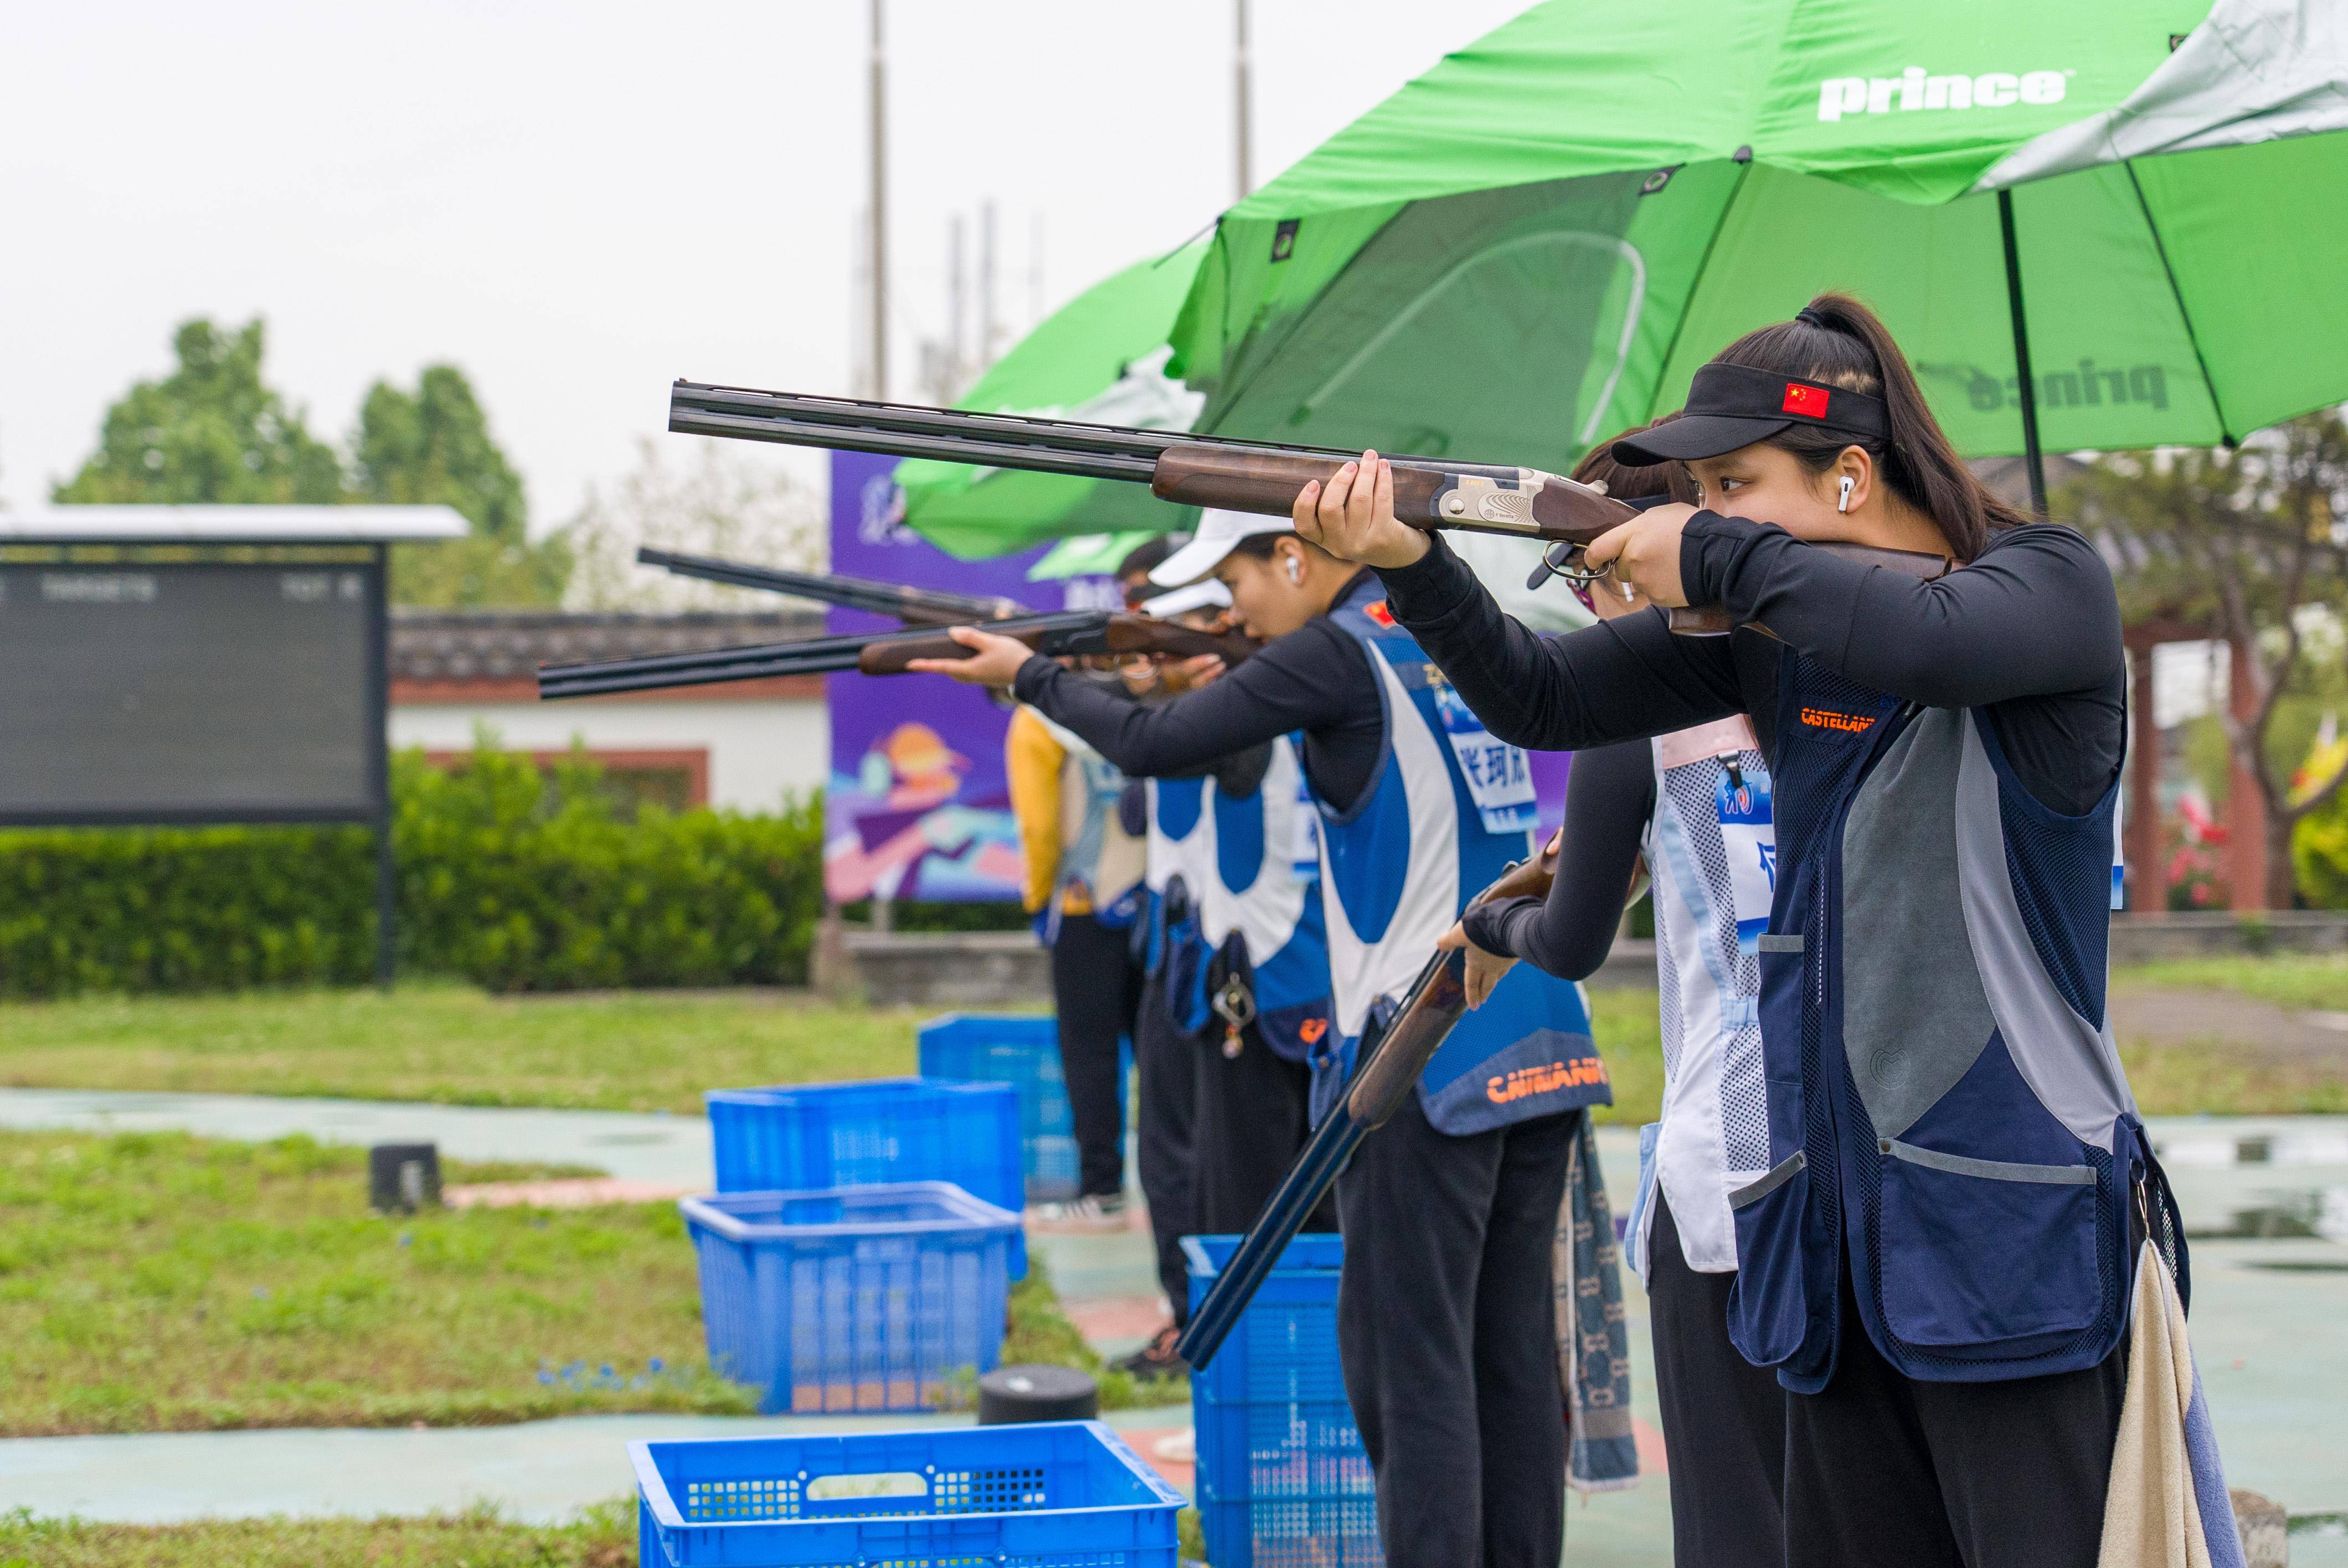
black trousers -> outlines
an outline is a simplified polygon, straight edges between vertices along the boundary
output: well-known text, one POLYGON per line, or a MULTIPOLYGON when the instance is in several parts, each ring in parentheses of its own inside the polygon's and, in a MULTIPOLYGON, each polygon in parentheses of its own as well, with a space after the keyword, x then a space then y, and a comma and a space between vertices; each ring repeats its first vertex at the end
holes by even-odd
POLYGON ((1773 1371, 1754 1367, 1733 1347, 1726 1331, 1727 1301, 1735 1273, 1697 1273, 1687 1265, 1670 1210, 1659 1185, 1655 1193, 1648 1248, 1648 1293, 1661 1422, 1667 1447, 1675 1563, 1712 1568, 1786 1568, 1783 1498, 1787 1399, 1773 1371))
POLYGON ((1567 1435, 1553 1319, 1552 1247, 1574 1123, 1572 1113, 1540 1118, 1490 1132, 1454 1138, 1435 1132, 1414 1094, 1385 1126, 1366 1137, 1337 1186, 1346 1249, 1339 1298, 1339 1345, 1345 1388, 1375 1474, 1377 1515, 1386 1563, 1394 1568, 1557 1568, 1562 1548, 1567 1435))
POLYGON ((1865 1335, 1846 1274, 1838 1367, 1827 1388, 1816 1395, 1789 1394, 1785 1496, 1787 1563, 1812 1568, 2093 1568, 2097 1560, 2110 1462, 2126 1389, 2125 1345, 2097 1367, 2065 1374, 1989 1383, 1928 1382, 1906 1378, 1890 1368, 1865 1335))
POLYGON ((1137 1131, 1138 1174, 1153 1235, 1159 1282, 1169 1301, 1177 1325, 1188 1324, 1189 1311, 1187 1266, 1179 1247, 1180 1237, 1196 1233, 1194 1172, 1198 1069, 1202 1047, 1176 1026, 1164 1001, 1162 986, 1154 979, 1144 984, 1134 1036, 1138 1085, 1137 1131))
POLYGON ((1090 915, 1064 915, 1050 957, 1061 1060, 1079 1155, 1080 1194, 1103 1196, 1123 1191, 1123 1107, 1118 1091, 1120 1040, 1133 1031, 1142 978, 1129 950, 1130 931, 1106 927, 1090 915))
MULTIPOLYGON (((1241 1234, 1251 1226, 1309 1137, 1309 1067, 1277 1056, 1251 1026, 1242 1031, 1237 1056, 1225 1055, 1219 1020, 1208 1041, 1199 1044, 1194 1235, 1241 1234)), ((1338 1228, 1334 1194, 1325 1196, 1304 1228, 1324 1232, 1338 1228)))

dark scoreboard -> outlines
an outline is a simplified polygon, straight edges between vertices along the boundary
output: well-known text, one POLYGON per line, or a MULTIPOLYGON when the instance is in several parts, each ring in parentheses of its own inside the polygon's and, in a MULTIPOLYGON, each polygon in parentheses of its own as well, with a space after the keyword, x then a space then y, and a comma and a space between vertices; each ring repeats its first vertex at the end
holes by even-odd
POLYGON ((0 562, 0 824, 60 824, 368 820, 384 812, 385 685, 382 552, 370 549, 331 561, 0 562))

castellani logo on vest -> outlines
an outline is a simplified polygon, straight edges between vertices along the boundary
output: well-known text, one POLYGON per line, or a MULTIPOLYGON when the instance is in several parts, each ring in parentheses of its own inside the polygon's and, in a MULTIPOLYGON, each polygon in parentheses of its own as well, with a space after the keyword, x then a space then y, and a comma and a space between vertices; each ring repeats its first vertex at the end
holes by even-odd
POLYGON ((1898 76, 1884 77, 1838 77, 1819 82, 1818 119, 1833 123, 1846 117, 1902 111, 2001 108, 2016 105, 2048 106, 2060 103, 2066 95, 2070 70, 2039 70, 2024 73, 1934 74, 1921 67, 1909 67, 1898 76))

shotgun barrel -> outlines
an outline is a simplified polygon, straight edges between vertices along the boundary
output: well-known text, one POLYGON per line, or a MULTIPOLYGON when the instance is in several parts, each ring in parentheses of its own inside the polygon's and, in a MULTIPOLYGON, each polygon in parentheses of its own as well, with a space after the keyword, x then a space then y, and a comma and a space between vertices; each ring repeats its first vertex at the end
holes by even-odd
MULTIPOLYGON (((751 646, 544 667, 539 671, 539 695, 551 700, 855 670, 871 675, 904 674, 915 660, 967 658, 972 652, 941 630, 923 630, 816 638, 751 646)), ((1017 617, 986 623, 987 630, 1016 638, 1042 655, 1186 657, 1213 655, 1235 664, 1254 646, 1238 634, 1208 632, 1121 611, 1079 610, 1017 617)))
MULTIPOLYGON (((1159 497, 1179 504, 1286 516, 1306 483, 1327 480, 1358 452, 915 405, 719 386, 679 381, 672 386, 669 430, 1147 484, 1159 497)), ((1566 547, 1566 559, 1635 514, 1636 509, 1588 485, 1533 468, 1392 456, 1395 517, 1420 529, 1493 533, 1566 547)), ((1930 581, 1954 565, 1938 556, 1822 541, 1818 547, 1930 581)), ((1731 630, 1725 613, 1711 606, 1670 610, 1672 630, 1692 635, 1731 630)))
MULTIPOLYGON (((1194 1369, 1210 1362, 1274 1265, 1344 1167, 1359 1143, 1397 1112, 1436 1051, 1466 1010, 1465 952, 1452 948, 1433 953, 1407 991, 1388 1030, 1368 1046, 1343 1097, 1306 1144, 1189 1321, 1177 1346, 1178 1354, 1194 1369)), ((1522 897, 1546 897, 1555 878, 1561 842, 1561 830, 1534 856, 1511 867, 1476 897, 1478 903, 1522 897)))
POLYGON ((808 573, 644 547, 637 553, 637 563, 663 568, 675 574, 749 589, 773 591, 861 610, 891 616, 912 623, 941 626, 976 624, 1035 614, 1031 609, 1005 597, 965 595, 843 575, 808 573))

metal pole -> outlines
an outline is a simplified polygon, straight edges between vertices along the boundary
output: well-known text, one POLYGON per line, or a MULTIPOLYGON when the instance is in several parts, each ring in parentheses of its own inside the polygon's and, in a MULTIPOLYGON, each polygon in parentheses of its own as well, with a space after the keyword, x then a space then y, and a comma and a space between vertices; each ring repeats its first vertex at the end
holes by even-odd
POLYGON ((973 373, 983 374, 995 361, 998 341, 996 277, 996 210, 992 199, 981 203, 977 272, 978 321, 973 364, 973 373))
POLYGON ((1235 157, 1237 200, 1243 200, 1251 192, 1250 87, 1249 0, 1235 0, 1235 157))
POLYGON ((2030 355, 2015 226, 2010 189, 1997 191, 2010 314, 2016 359, 2019 406, 2024 427, 2024 456, 2032 510, 2041 520, 2047 517, 2046 489, 2038 425, 2034 382, 2030 355))
POLYGON ((885 135, 886 118, 882 0, 869 0, 870 43, 870 395, 878 401, 888 397, 887 314, 885 135))
POLYGON ((389 781, 388 708, 388 595, 389 546, 375 546, 369 605, 370 630, 369 645, 372 762, 377 807, 373 825, 376 853, 376 917, 375 975, 376 986, 388 991, 396 979, 396 865, 392 842, 393 806, 389 781))

